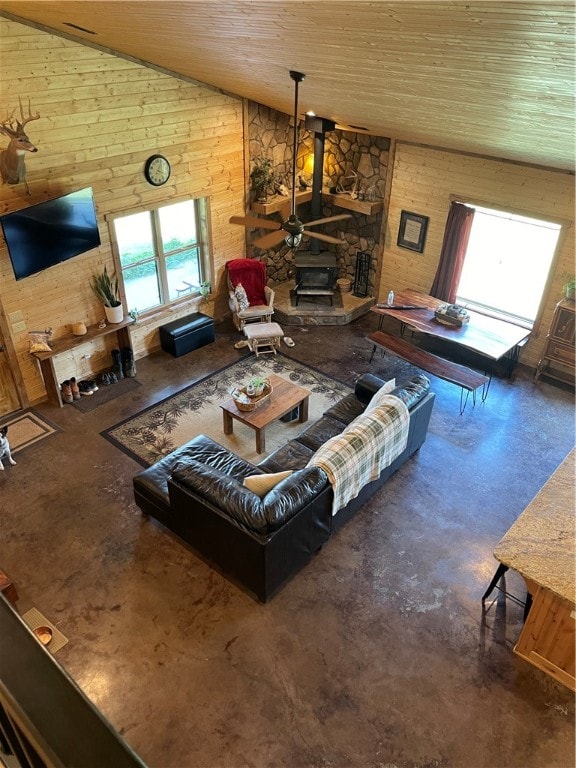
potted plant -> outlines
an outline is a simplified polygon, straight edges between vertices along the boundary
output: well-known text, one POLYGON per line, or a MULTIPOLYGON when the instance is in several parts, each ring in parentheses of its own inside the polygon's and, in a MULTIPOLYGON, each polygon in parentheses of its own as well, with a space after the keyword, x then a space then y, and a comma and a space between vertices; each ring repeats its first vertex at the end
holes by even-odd
POLYGON ((122 304, 119 294, 119 284, 118 279, 114 273, 110 276, 105 265, 103 272, 99 274, 93 274, 90 283, 92 290, 97 297, 103 304, 107 320, 111 323, 117 323, 122 322, 124 315, 122 304))
POLYGON ((250 175, 251 187, 255 197, 258 202, 266 202, 268 193, 275 187, 275 175, 272 170, 272 160, 266 157, 255 159, 250 175))
POLYGON ((567 276, 568 278, 566 282, 563 287, 564 293, 566 299, 575 300, 576 294, 576 276, 572 275, 573 276, 567 276))
POLYGON ((268 383, 268 379, 260 376, 254 376, 248 383, 246 387, 246 391, 248 395, 253 396, 258 396, 262 394, 264 390, 268 383))

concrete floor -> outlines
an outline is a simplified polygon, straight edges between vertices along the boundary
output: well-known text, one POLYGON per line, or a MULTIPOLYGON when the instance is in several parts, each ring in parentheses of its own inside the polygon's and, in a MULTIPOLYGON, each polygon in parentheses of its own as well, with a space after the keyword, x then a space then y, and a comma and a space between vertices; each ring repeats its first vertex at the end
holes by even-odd
MULTIPOLYGON (((131 477, 140 467, 98 434, 104 429, 246 353, 233 348, 238 336, 229 322, 218 325, 215 343, 176 360, 161 351, 138 363, 139 388, 85 415, 69 404, 61 410, 47 404, 37 408, 64 431, 19 454, 18 465, 1 473, 2 567, 18 586, 20 614, 34 605, 70 639, 55 657, 147 764, 156 768, 297 768, 301 766, 397 768, 563 768, 574 765, 574 706, 572 693, 513 655, 512 649, 521 627, 522 608, 508 599, 492 607, 483 623, 480 598, 497 565, 491 553, 497 542, 572 448, 574 439, 574 392, 542 380, 535 384, 521 365, 512 380, 495 379, 486 403, 459 415, 459 389, 433 378, 437 398, 428 439, 424 446, 269 604, 261 606, 205 564, 154 521, 143 520, 132 499, 131 477)), ((350 384, 366 370, 400 378, 414 369, 393 357, 377 355, 371 365, 367 334, 376 329, 376 318, 369 314, 344 327, 309 326, 290 329, 297 346, 284 352, 350 384)), ((521 579, 512 573, 507 587, 522 595, 521 579)))

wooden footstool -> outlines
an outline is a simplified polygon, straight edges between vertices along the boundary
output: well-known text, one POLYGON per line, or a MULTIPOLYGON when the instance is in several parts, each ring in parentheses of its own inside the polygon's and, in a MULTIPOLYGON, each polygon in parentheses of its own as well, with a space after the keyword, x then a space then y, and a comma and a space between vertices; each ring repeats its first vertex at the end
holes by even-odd
POLYGON ((260 323, 245 324, 243 331, 248 341, 248 346, 256 355, 269 353, 276 354, 277 349, 279 349, 281 340, 284 335, 282 328, 276 323, 260 323))

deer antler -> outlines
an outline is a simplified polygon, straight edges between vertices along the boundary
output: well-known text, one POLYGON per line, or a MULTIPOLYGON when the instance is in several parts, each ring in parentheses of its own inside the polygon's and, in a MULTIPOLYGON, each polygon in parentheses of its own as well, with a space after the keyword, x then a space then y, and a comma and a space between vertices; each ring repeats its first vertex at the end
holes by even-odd
POLYGON ((16 127, 14 124, 14 111, 0 124, 0 132, 4 133, 12 138, 16 137, 17 133, 17 128, 18 124, 16 120, 16 127))
POLYGON ((24 117, 22 102, 19 95, 20 116, 21 115, 22 122, 17 121, 17 125, 18 125, 23 129, 26 124, 32 120, 36 120, 40 118, 40 114, 36 112, 36 115, 32 115, 31 111, 30 98, 28 98, 28 110, 29 114, 28 117, 24 117))

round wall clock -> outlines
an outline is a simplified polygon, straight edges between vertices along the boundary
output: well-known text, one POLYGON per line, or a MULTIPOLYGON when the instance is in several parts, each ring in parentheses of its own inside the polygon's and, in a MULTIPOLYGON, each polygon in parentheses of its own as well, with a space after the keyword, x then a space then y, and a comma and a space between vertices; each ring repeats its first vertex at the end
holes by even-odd
POLYGON ((144 174, 147 181, 154 186, 160 186, 167 182, 170 176, 171 170, 170 164, 164 156, 157 154, 147 158, 144 170, 144 174))

